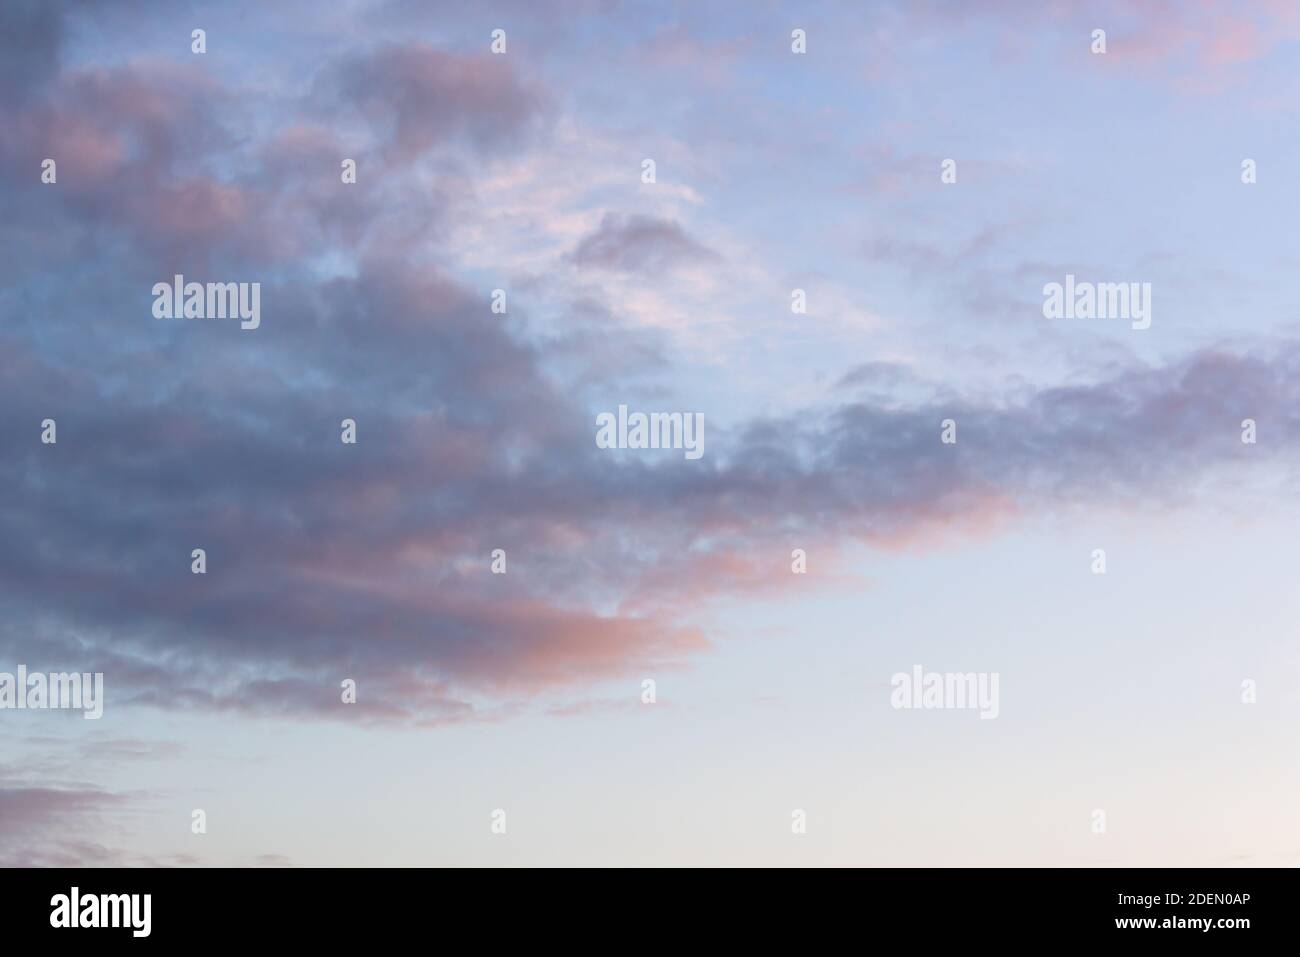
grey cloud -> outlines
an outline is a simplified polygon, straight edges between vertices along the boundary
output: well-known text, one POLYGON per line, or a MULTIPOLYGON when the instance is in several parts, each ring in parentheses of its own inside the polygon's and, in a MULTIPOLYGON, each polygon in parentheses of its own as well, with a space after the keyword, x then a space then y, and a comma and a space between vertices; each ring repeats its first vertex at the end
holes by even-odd
MULTIPOLYGON (((543 691, 688 661, 710 645, 689 614, 700 603, 770 583, 763 557, 780 555, 792 531, 817 535, 828 544, 885 541, 1005 509, 1049 509, 1073 502, 1171 503, 1214 469, 1292 468, 1285 441, 1297 438, 1297 346, 1286 343, 1254 355, 1210 350, 1164 366, 1119 371, 1084 385, 989 399, 929 391, 878 366, 847 375, 841 390, 795 417, 710 425, 709 455, 698 463, 610 456, 595 448, 589 393, 616 394, 657 350, 646 338, 602 335, 603 304, 577 304, 573 335, 541 342, 487 312, 485 290, 452 274, 453 253, 439 245, 440 202, 424 199, 415 160, 444 149, 484 160, 521 146, 546 122, 545 99, 506 64, 410 44, 326 63, 300 125, 254 143, 184 136, 193 112, 223 130, 230 92, 134 65, 57 76, 45 100, 20 107, 24 130, 74 129, 101 149, 101 176, 69 183, 61 215, 49 218, 33 187, 4 185, 20 213, 0 227, 13 254, 0 298, 7 324, 0 345, 0 529, 0 651, 14 661, 106 672, 108 705, 437 724, 499 719, 543 691), (174 264, 265 270, 263 326, 252 337, 210 325, 152 320, 145 291, 174 264), (389 164, 375 192, 340 195, 330 93, 372 125, 374 161, 389 164), (1266 420, 1270 439, 1245 460, 1234 430, 1246 414, 1266 420), (163 215, 188 187, 200 227, 163 215), (349 268, 323 276, 301 261, 338 253, 349 268), (494 547, 509 552, 509 589, 487 571, 494 547), (42 447, 37 426, 45 416, 59 420, 59 444, 42 447), (338 700, 342 677, 359 681, 358 705, 350 712, 338 700), (341 446, 337 423, 357 419, 359 446, 341 446), (189 574, 191 548, 208 549, 208 575, 189 574), (939 422, 958 420, 959 445, 939 445, 939 422), (617 375, 595 375, 584 358, 617 375)), ((578 267, 654 274, 718 257, 674 221, 612 212, 569 255, 578 267)), ((903 246, 876 251, 914 262, 920 251, 903 246)))
POLYGON ((678 222, 637 214, 606 213, 597 229, 581 240, 568 258, 577 265, 626 272, 657 273, 680 264, 719 261, 721 257, 689 236, 678 222))
POLYGON ((25 99, 40 90, 57 71, 60 48, 65 34, 64 12, 70 5, 59 0, 7 0, 0 8, 0 93, 8 100, 25 99))
POLYGON ((472 55, 444 51, 425 44, 414 42, 384 47, 331 68, 324 73, 316 94, 320 101, 336 97, 356 108, 381 134, 388 160, 399 163, 410 162, 431 149, 462 138, 481 156, 521 145, 546 122, 549 101, 539 87, 518 77, 510 60, 487 53, 472 55))

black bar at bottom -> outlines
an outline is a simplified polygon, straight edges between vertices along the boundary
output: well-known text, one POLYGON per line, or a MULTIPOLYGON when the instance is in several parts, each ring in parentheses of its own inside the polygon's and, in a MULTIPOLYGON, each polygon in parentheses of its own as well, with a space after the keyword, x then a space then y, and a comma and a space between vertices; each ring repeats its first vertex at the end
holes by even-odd
POLYGON ((604 949, 676 947, 714 941, 733 949, 746 943, 825 947, 840 939, 886 944, 899 934, 923 951, 946 942, 977 943, 1124 940, 1146 945, 1204 940, 1223 946, 1263 939, 1295 940, 1297 871, 1286 869, 945 869, 728 870, 724 869, 507 870, 341 869, 288 870, 178 869, 172 870, 0 869, 0 929, 6 944, 84 944, 139 947, 185 944, 280 943, 302 946, 417 942, 431 929, 433 947, 495 946, 516 941, 536 947, 581 943, 604 949))

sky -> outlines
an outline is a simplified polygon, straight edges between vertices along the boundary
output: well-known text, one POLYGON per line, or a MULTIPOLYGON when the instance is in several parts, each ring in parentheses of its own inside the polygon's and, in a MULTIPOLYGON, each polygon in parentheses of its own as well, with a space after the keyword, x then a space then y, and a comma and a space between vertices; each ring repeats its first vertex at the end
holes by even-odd
POLYGON ((1300 653, 1295 639, 1300 387, 1297 203, 1300 12, 1290 2, 971 3, 303 2, 17 2, 0 10, 0 670, 103 673, 103 714, 0 708, 0 864, 11 866, 1296 866, 1300 861, 1300 653), (704 455, 598 444, 597 415, 618 410, 703 415, 704 455), (173 280, 260 284, 260 320, 157 318, 153 288, 173 280), (1149 284, 1147 329, 1125 316, 1048 318, 1045 285, 1078 281, 1149 284), (896 707, 894 675, 924 673, 997 675, 998 710, 896 707))

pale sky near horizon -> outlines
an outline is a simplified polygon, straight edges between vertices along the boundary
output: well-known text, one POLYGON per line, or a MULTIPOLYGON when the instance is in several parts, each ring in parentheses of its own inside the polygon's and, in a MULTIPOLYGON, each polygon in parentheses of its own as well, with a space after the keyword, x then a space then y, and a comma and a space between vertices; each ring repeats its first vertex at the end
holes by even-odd
POLYGON ((99 722, 69 712, 0 710, 0 864, 363 865, 1295 866, 1300 863, 1300 598, 1294 596, 1300 418, 1297 204, 1300 11, 1285 3, 429 3, 363 0, 338 4, 6 3, 0 25, 0 670, 103 671, 107 703, 99 722), (706 455, 596 448, 594 417, 618 408, 704 413, 706 455), (153 318, 151 287, 179 273, 194 281, 261 282, 261 324, 153 318), (999 675, 999 713, 891 708, 890 680, 913 669, 999 675), (1152 321, 1044 318, 1043 286, 1065 279, 1152 284, 1152 321), (207 574, 190 574, 194 547, 207 549, 207 574), (356 445, 339 442, 342 418, 357 421, 356 445), (343 678, 357 680, 357 704, 339 701, 343 678))

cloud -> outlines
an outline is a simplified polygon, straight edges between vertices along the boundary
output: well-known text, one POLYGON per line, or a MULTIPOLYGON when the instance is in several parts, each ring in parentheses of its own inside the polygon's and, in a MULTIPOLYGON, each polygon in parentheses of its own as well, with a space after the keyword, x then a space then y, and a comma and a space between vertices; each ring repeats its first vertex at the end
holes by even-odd
POLYGON ((37 635, 27 626, 0 630, 0 648, 31 666, 104 670, 110 703, 440 724, 492 717, 539 692, 686 662, 709 647, 708 635, 684 622, 697 605, 785 581, 790 540, 893 545, 1071 503, 1121 503, 1146 507, 1176 503, 1216 468, 1244 468, 1237 426, 1247 413, 1265 421, 1276 442, 1257 450, 1260 463, 1284 464, 1285 439, 1295 438, 1299 352, 1293 343, 1259 356, 1208 350, 1173 364, 1128 370, 1092 384, 1044 389, 997 401, 934 396, 901 403, 871 397, 783 418, 756 420, 714 439, 698 468, 673 460, 619 460, 594 448, 590 412, 565 399, 537 368, 541 357, 455 307, 431 322, 407 323, 403 292, 421 289, 421 281, 392 270, 367 276, 339 301, 387 303, 374 319, 385 333, 310 358, 329 386, 231 392, 225 383, 187 387, 183 406, 149 388, 107 393, 94 377, 50 368, 15 343, 0 378, 3 441, 21 451, 0 466, 10 496, 0 508, 0 562, 11 620, 47 622, 37 635), (396 379, 419 342, 435 379, 396 404, 381 371, 396 379), (40 447, 34 430, 53 387, 62 401, 59 445, 40 447), (359 446, 341 446, 333 424, 346 412, 359 421, 359 446), (360 684, 355 713, 340 704, 338 685, 347 676, 360 684), (490 575, 487 556, 494 546, 508 550, 508 575, 490 575), (208 575, 190 575, 189 550, 200 545, 208 551, 208 575), (958 445, 938 442, 941 419, 958 421, 958 445), (116 438, 121 422, 131 422, 131 450, 116 438))
POLYGON ((0 92, 7 101, 34 96, 57 71, 59 53, 64 35, 63 8, 67 5, 55 0, 12 0, 0 6, 0 92))
POLYGON ((122 862, 122 853, 83 842, 72 836, 99 830, 104 826, 104 818, 119 813, 130 802, 126 796, 98 789, 82 787, 19 786, 6 781, 0 776, 0 818, 5 824, 0 830, 0 866, 59 866, 86 865, 113 866, 122 862))
MULTIPOLYGON (((25 745, 25 751, 0 768, 0 867, 160 867, 195 866, 205 863, 199 856, 186 852, 147 854, 131 849, 134 833, 142 821, 152 818, 163 795, 152 791, 110 789, 85 780, 118 770, 135 761, 168 761, 184 751, 183 746, 173 742, 122 738, 73 740, 51 736, 23 735, 8 739, 15 747, 25 745)), ((258 859, 256 866, 269 866, 271 862, 258 859)))
MULTIPOLYGON (((521 714, 543 695, 581 694, 590 683, 689 663, 713 645, 696 612, 713 602, 768 593, 787 582, 790 548, 815 539, 824 554, 863 543, 892 548, 1075 503, 1176 504, 1218 470, 1291 466, 1281 441, 1243 453, 1235 429, 1250 414, 1278 440, 1295 436, 1297 346, 1195 353, 1165 364, 1118 369, 1084 383, 991 395, 942 390, 876 362, 829 378, 841 386, 793 415, 726 421, 708 409, 709 453, 695 464, 676 456, 633 458, 596 449, 591 390, 610 397, 665 356, 645 339, 602 332, 620 301, 566 300, 581 318, 556 337, 531 335, 532 288, 524 283, 505 318, 489 312, 490 269, 461 270, 443 225, 493 160, 533 146, 555 103, 505 57, 356 41, 326 57, 304 93, 239 89, 165 61, 65 65, 34 97, 6 107, 24 135, 2 144, 6 199, 5 332, 0 340, 0 602, 0 654, 37 668, 105 671, 108 705, 445 726, 521 714), (252 335, 209 323, 152 319, 147 292, 156 280, 206 265, 263 282, 264 325, 252 335), (38 185, 32 163, 51 142, 70 160, 56 190, 38 185), (241 95, 284 123, 239 125, 241 95), (338 162, 355 147, 362 175, 355 188, 338 182, 338 162), (57 418, 59 444, 41 445, 38 424, 57 418), (358 445, 339 443, 340 420, 358 421, 358 445), (958 445, 938 442, 942 419, 958 421, 958 445), (491 549, 507 550, 508 574, 490 574, 491 549), (190 574, 190 551, 207 550, 208 574, 190 574), (357 705, 340 703, 342 679, 358 681, 357 705)), ((649 280, 666 300, 681 291, 673 276, 723 259, 673 218, 605 211, 594 231, 566 233, 554 265, 649 280)), ((928 276, 933 250, 897 237, 878 238, 868 254, 928 276)), ((978 230, 940 262, 980 257, 1001 235, 978 230)), ((546 166, 521 163, 527 183, 546 178, 546 166)), ((566 208, 566 224, 596 221, 566 208)))
POLYGON ((165 63, 148 63, 72 70, 58 76, 43 99, 26 104, 0 106, 0 114, 17 134, 0 145, 0 162, 16 200, 30 208, 27 215, 41 217, 44 230, 72 224, 82 232, 93 230, 123 235, 156 260, 199 267, 218 254, 247 261, 271 255, 264 201, 257 187, 209 172, 202 160, 229 136, 222 121, 226 95, 200 75, 165 63), (56 186, 40 183, 40 163, 47 157, 59 164, 56 186))
POLYGON ((547 97, 536 84, 523 81, 515 72, 512 61, 503 55, 451 53, 422 43, 388 45, 327 70, 317 93, 321 99, 336 97, 359 112, 383 139, 385 157, 397 163, 411 162, 434 148, 459 139, 481 156, 519 147, 544 124, 548 111, 547 97))
POLYGON ((654 275, 680 264, 694 264, 718 261, 720 255, 688 236, 680 224, 675 221, 636 214, 607 213, 596 230, 582 239, 568 258, 578 266, 654 275))

